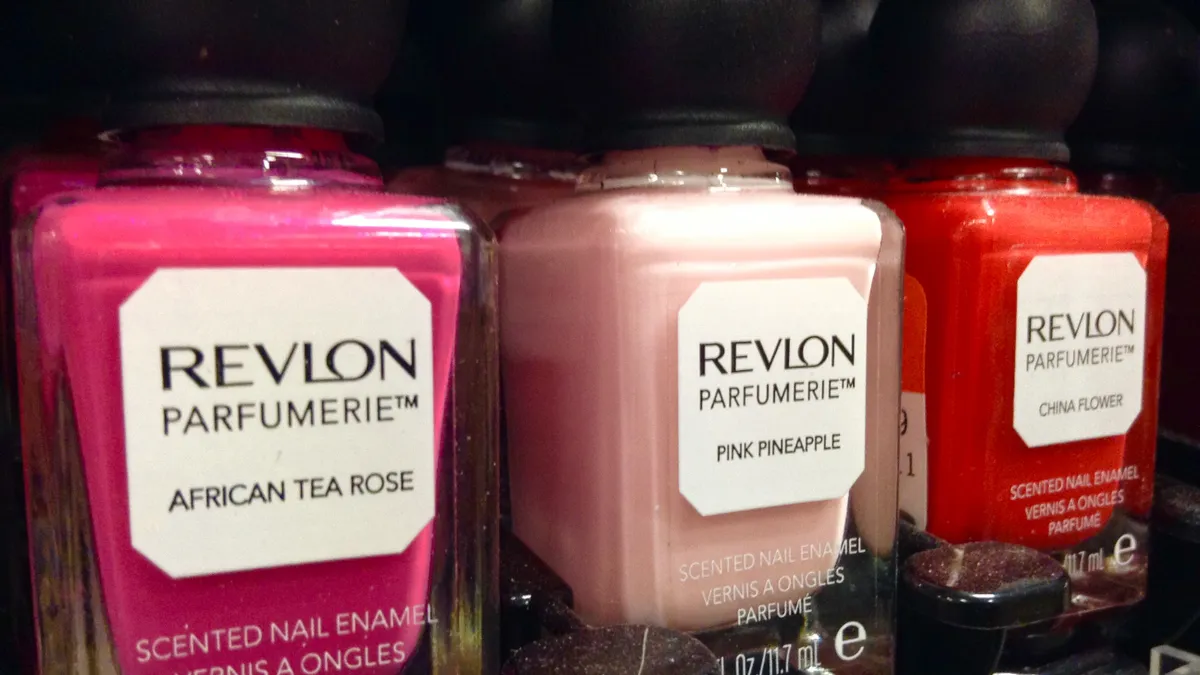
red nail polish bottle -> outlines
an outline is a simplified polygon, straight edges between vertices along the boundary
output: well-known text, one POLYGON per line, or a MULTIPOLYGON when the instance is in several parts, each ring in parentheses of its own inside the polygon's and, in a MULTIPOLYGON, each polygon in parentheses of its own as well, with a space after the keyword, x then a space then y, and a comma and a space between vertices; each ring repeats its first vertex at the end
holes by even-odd
POLYGON ((1072 166, 1078 177, 1081 192, 1131 197, 1159 205, 1171 194, 1182 152, 1179 142, 1196 110, 1197 43, 1200 36, 1183 15, 1158 0, 1102 0, 1095 3, 1099 32, 1099 59, 1096 77, 1084 109, 1068 133, 1072 166))
POLYGON ((405 169, 388 182, 390 191, 444 197, 457 201, 490 224, 503 212, 540 205, 573 194, 580 164, 573 149, 576 139, 563 107, 562 83, 555 82, 551 52, 551 1, 538 0, 515 3, 477 3, 466 11, 446 12, 436 26, 442 38, 436 48, 451 81, 450 104, 455 110, 457 143, 447 150, 442 165, 405 169))
POLYGON ((822 3, 821 47, 812 83, 790 120, 797 137, 797 154, 790 164, 797 193, 805 193, 877 198, 894 168, 877 137, 879 105, 877 99, 877 86, 870 60, 868 37, 871 23, 880 0, 833 0, 822 3))
POLYGON ((120 147, 100 173, 99 187, 45 201, 15 235, 19 377, 40 673, 351 673, 370 675, 480 672, 494 643, 496 624, 495 345, 490 236, 457 209, 433 200, 385 194, 376 165, 349 150, 349 139, 376 135, 382 122, 366 104, 389 68, 403 8, 401 2, 311 3, 177 2, 167 14, 155 3, 113 1, 97 8, 100 31, 129 79, 107 118, 120 147))
POLYGON ((1097 62, 1097 27, 1092 5, 1085 0, 933 0, 921 3, 883 0, 872 28, 872 46, 881 71, 896 152, 905 158, 883 199, 907 225, 906 367, 924 373, 925 392, 908 390, 903 401, 907 426, 902 447, 902 506, 921 527, 953 543, 991 540, 1020 544, 1059 555, 1073 579, 1076 601, 1090 609, 1129 601, 1128 587, 1142 576, 1146 543, 1136 522, 1147 516, 1151 498, 1167 230, 1165 220, 1148 205, 1134 200, 1080 195, 1074 175, 1057 164, 1068 158, 1063 134, 1084 103, 1097 62))

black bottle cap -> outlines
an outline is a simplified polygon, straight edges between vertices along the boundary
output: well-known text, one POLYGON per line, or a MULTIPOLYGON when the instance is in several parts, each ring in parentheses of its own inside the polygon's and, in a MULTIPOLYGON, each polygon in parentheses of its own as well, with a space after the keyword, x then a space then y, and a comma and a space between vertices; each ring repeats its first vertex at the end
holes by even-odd
POLYGON ((554 42, 570 77, 574 95, 590 127, 588 145, 601 151, 671 146, 761 146, 774 149, 793 149, 795 139, 785 120, 801 98, 814 67, 818 44, 819 0, 756 0, 747 3, 724 0, 574 0, 554 3, 554 42))
POLYGON ((1006 671, 1022 675, 1147 675, 1147 668, 1139 662, 1121 654, 1110 648, 1102 648, 1071 654, 1055 661, 1037 666, 1006 671))
MULTIPOLYGON (((1196 611, 1200 604, 1200 584, 1196 584, 1196 572, 1200 567, 1200 486, 1160 473, 1155 478, 1155 502, 1151 521, 1150 560, 1146 598, 1139 606, 1138 620, 1135 625, 1139 645, 1146 650, 1164 643, 1200 654, 1200 623, 1196 619, 1196 611)), ((1190 452, 1200 452, 1200 448, 1191 447, 1190 452)))
POLYGON ((815 72, 800 104, 791 116, 791 125, 797 136, 797 149, 801 154, 820 155, 857 155, 875 153, 880 149, 875 136, 879 130, 875 118, 878 113, 878 84, 871 64, 869 38, 870 26, 881 0, 824 0, 821 4, 821 30, 820 49, 815 72))
POLYGON ((1037 633, 1037 627, 1049 624, 1066 609, 1069 598, 1068 578, 1062 566, 1049 556, 1019 545, 991 542, 946 545, 914 554, 903 563, 899 587, 897 670, 902 673, 951 672, 961 675, 992 675, 1006 652, 1007 642, 1023 632, 1022 625, 1037 633))
POLYGON ((437 27, 431 37, 437 36, 437 52, 444 65, 453 96, 453 103, 460 141, 487 141, 525 147, 548 149, 570 149, 578 145, 578 133, 570 119, 552 53, 552 0, 438 0, 437 27))
POLYGON ((446 149, 448 130, 446 122, 447 110, 444 80, 428 47, 415 36, 425 28, 417 23, 415 7, 408 21, 407 32, 396 63, 376 99, 376 107, 383 120, 387 143, 375 150, 381 165, 388 167, 417 166, 441 163, 446 149))
POLYGON ((903 564, 901 604, 912 611, 951 625, 981 629, 998 628, 1027 624, 1056 617, 1066 609, 1069 601, 1068 577, 1062 565, 1049 556, 1023 546, 994 542, 979 542, 934 549, 913 555, 903 564))
POLYGON ((635 672, 644 675, 717 675, 720 671, 716 657, 697 640, 685 634, 661 628, 631 625, 589 629, 533 643, 517 652, 502 670, 502 675, 628 675, 635 672))
POLYGON ((36 119, 40 101, 33 94, 34 83, 44 74, 45 62, 34 54, 31 32, 30 14, 28 4, 13 0, 0 6, 0 136, 6 144, 19 140, 22 131, 36 119))
POLYGON ((1169 0, 1170 6, 1184 15, 1195 27, 1200 28, 1200 0, 1169 0))
POLYGON ((123 129, 179 125, 255 125, 318 128, 365 136, 382 136, 382 122, 370 105, 373 96, 389 72, 402 32, 407 0, 357 0, 353 2, 296 2, 288 0, 110 0, 96 4, 101 15, 91 36, 97 53, 112 53, 122 83, 104 120, 106 128, 123 129))
POLYGON ((1196 111, 1198 65, 1197 32, 1184 16, 1157 0, 1096 0, 1095 5, 1099 28, 1099 67, 1087 102, 1069 134, 1073 164, 1092 167, 1169 169, 1173 165, 1182 134, 1196 111))
POLYGON ((1098 39, 1095 14, 1089 0, 882 0, 871 28, 872 57, 880 73, 883 117, 894 153, 904 156, 953 156, 1018 157, 1063 161, 1069 157, 1063 134, 1084 105, 1096 68, 1098 39))
POLYGON ((104 101, 103 55, 84 55, 75 27, 88 21, 88 4, 66 0, 8 0, 0 4, 0 144, 35 141, 49 125, 68 117, 96 117, 104 101))
POLYGON ((1200 488, 1200 444, 1193 440, 1177 436, 1173 434, 1164 433, 1159 436, 1157 446, 1157 474, 1162 475, 1167 475, 1184 483, 1200 488))
MULTIPOLYGON (((1200 488, 1166 476, 1159 476, 1156 480, 1156 489, 1153 520, 1156 533, 1168 533, 1177 538, 1193 542, 1200 549, 1200 488)), ((1200 554, 1192 561, 1200 566, 1200 554)))
POLYGON ((585 628, 585 623, 572 611, 573 596, 570 587, 506 528, 501 535, 501 642, 504 653, 509 654, 543 636, 574 632, 585 628))
POLYGON ((898 559, 901 564, 909 558, 916 554, 949 545, 947 542, 915 526, 915 522, 909 514, 902 512, 899 523, 898 550, 898 559))

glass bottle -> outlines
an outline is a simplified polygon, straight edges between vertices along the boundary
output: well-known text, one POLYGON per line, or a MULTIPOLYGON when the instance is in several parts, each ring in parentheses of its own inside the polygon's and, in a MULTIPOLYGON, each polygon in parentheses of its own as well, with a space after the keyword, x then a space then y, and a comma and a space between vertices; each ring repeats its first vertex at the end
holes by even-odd
POLYGON ((720 655, 784 645, 797 667, 842 660, 862 649, 832 649, 847 639, 868 651, 868 668, 881 668, 890 638, 884 596, 894 547, 902 228, 886 210, 855 200, 794 195, 786 167, 767 161, 761 149, 683 147, 611 152, 581 177, 581 196, 521 215, 509 224, 502 252, 503 343, 514 527, 516 534, 572 586, 577 612, 595 624, 639 622, 705 633, 720 655))
MULTIPOLYGON (((1000 5, 983 1, 935 0, 919 4, 881 0, 870 35, 887 103, 883 111, 900 164, 882 199, 904 222, 908 234, 905 333, 904 437, 901 442, 901 506, 918 527, 961 551, 979 541, 1033 548, 1059 561, 1069 580, 1069 603, 1060 608, 1061 622, 1023 633, 1058 632, 1029 655, 1062 638, 1089 612, 1132 604, 1143 595, 1147 553, 1144 524, 1151 507, 1167 232, 1165 220, 1149 205, 1135 200, 1079 194, 1076 176, 1061 166, 1069 157, 1065 133, 1088 99, 1098 56, 1098 29, 1093 4, 1082 0, 1024 0, 1000 5)), ((994 598, 991 631, 1015 630, 1021 602, 994 598)), ((938 607, 963 610, 986 599, 957 603, 945 599, 938 607)))
POLYGON ((342 134, 316 129, 199 125, 135 130, 100 177, 101 188, 54 198, 17 232, 15 257, 22 419, 41 670, 48 672, 87 670, 131 674, 237 668, 247 673, 349 669, 365 673, 430 672, 479 668, 495 622, 495 377, 492 242, 460 212, 437 201, 385 195, 373 163, 348 151, 342 134))
POLYGON ((530 208, 568 196, 574 192, 581 163, 574 153, 564 151, 527 148, 501 143, 484 142, 452 147, 447 152, 443 166, 419 167, 403 170, 389 182, 388 189, 393 192, 441 197, 457 202, 489 224, 498 225, 497 216, 513 210, 530 208))

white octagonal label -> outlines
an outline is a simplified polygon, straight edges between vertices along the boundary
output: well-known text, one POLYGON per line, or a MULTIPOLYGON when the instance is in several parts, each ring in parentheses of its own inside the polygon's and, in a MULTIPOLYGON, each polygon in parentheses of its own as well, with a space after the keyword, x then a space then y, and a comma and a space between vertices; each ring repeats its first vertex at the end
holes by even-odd
POLYGON ((1145 270, 1132 253, 1039 256, 1033 259, 1018 281, 1013 422, 1014 428, 1030 448, 1125 434, 1142 410, 1147 286, 1145 270))
POLYGON ((396 268, 278 268, 274 269, 163 269, 155 273, 120 309, 121 360, 131 529, 134 548, 173 578, 401 553, 433 518, 435 499, 435 450, 431 304, 396 268))
POLYGON ((679 477, 681 494, 704 516, 839 498, 846 495, 865 467, 867 344, 867 302, 845 278, 824 278, 703 283, 679 312, 678 334, 679 392, 679 477))

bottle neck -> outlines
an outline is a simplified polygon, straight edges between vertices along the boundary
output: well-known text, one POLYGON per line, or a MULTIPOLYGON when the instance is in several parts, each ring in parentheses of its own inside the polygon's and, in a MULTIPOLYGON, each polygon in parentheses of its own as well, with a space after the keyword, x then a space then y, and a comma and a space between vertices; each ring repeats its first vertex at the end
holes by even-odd
POLYGON ((101 131, 99 123, 96 119, 88 117, 74 117, 57 120, 50 125, 41 136, 38 150, 50 154, 71 154, 97 156, 104 155, 109 149, 107 145, 101 141, 101 131))
POLYGON ((792 190, 792 177, 788 168, 767 158, 763 150, 756 147, 669 147, 604 153, 596 163, 580 175, 579 190, 603 190, 637 188, 665 188, 743 191, 748 190, 792 190))
POLYGON ((292 191, 326 187, 381 188, 382 181, 378 168, 370 159, 351 153, 340 133, 309 129, 227 126, 181 126, 141 130, 116 137, 118 147, 102 170, 99 179, 100 186, 133 185, 179 185, 263 188, 278 191, 292 191))
POLYGON ((1070 170, 1044 160, 1013 158, 971 158, 953 157, 910 160, 900 164, 898 171, 888 183, 888 190, 894 192, 994 192, 1037 193, 1078 193, 1077 179, 1070 170))
POLYGON ((799 155, 792 161, 791 166, 797 192, 804 193, 843 196, 865 196, 879 193, 896 170, 894 164, 885 159, 857 157, 813 156, 799 155))
POLYGON ((576 182, 582 163, 574 153, 484 142, 475 142, 449 148, 445 154, 444 167, 454 171, 524 181, 576 182))
POLYGON ((1082 168, 1076 171, 1079 179, 1080 190, 1085 193, 1133 198, 1153 203, 1160 202, 1172 193, 1175 187, 1170 176, 1151 171, 1111 170, 1082 168))

